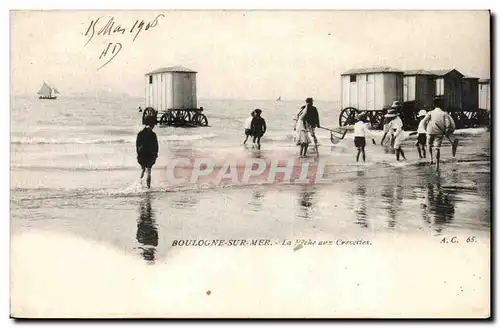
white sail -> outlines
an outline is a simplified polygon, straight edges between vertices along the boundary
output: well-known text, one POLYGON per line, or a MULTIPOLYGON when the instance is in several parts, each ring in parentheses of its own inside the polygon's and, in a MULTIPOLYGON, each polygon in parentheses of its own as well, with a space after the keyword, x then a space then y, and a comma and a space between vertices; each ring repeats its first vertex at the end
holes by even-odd
POLYGON ((39 95, 44 98, 48 98, 55 97, 54 94, 60 94, 60 92, 55 88, 44 82, 41 88, 38 92, 38 96, 39 95))
POLYGON ((44 82, 41 88, 38 93, 39 95, 48 97, 49 96, 51 95, 52 89, 48 84, 44 82))

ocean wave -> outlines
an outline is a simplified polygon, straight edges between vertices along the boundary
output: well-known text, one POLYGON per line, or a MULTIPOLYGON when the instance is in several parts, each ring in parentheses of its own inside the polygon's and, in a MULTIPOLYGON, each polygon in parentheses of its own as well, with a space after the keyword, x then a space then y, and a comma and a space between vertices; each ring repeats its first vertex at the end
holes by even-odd
MULTIPOLYGON (((135 136, 131 136, 130 138, 108 138, 86 139, 73 138, 63 139, 53 139, 37 137, 31 138, 32 137, 24 138, 11 139, 11 144, 32 144, 36 145, 47 144, 114 144, 135 143, 135 136)), ((201 134, 199 135, 172 135, 160 136, 158 137, 159 141, 190 141, 216 138, 216 134, 201 134)))
POLYGON ((212 133, 210 134, 189 135, 171 135, 163 136, 159 137, 160 140, 171 141, 190 141, 195 140, 212 139, 216 137, 217 135, 212 133))
POLYGON ((110 139, 78 139, 67 140, 39 138, 22 138, 15 140, 15 139, 11 141, 11 144, 112 144, 131 143, 133 140, 127 140, 122 138, 110 139))

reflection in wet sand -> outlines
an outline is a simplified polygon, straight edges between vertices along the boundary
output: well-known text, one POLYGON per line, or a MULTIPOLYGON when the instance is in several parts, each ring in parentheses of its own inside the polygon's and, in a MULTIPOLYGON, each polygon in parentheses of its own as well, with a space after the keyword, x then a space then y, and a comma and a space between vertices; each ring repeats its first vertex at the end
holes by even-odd
POLYGON ((198 203, 198 199, 197 194, 185 194, 181 193, 176 195, 172 198, 172 207, 179 209, 188 208, 195 208, 198 203))
POLYGON ((404 183, 403 178, 403 173, 401 168, 396 168, 393 172, 391 179, 394 179, 393 183, 389 183, 385 184, 381 195, 382 199, 385 203, 388 214, 388 228, 391 229, 395 228, 397 221, 396 217, 402 204, 403 200, 403 187, 404 183))
POLYGON ((455 208, 454 195, 450 192, 445 192, 441 184, 441 177, 438 173, 434 182, 429 182, 427 186, 427 201, 428 203, 427 208, 429 212, 434 218, 434 228, 437 233, 441 233, 445 225, 450 224, 453 220, 455 212, 455 208))
POLYGON ((158 244, 158 233, 157 226, 155 218, 155 214, 152 209, 151 202, 151 197, 149 193, 146 193, 141 201, 140 206, 140 213, 137 226, 137 232, 136 236, 138 243, 143 246, 138 247, 142 252, 143 259, 150 263, 154 263, 155 259, 155 255, 158 244))
POLYGON ((356 222, 354 222, 364 228, 367 228, 368 226, 367 208, 366 199, 367 190, 365 180, 365 171, 357 171, 357 178, 358 176, 356 188, 352 194, 353 206, 354 213, 356 214, 356 222))
POLYGON ((302 218, 309 219, 313 218, 311 214, 314 209, 315 205, 313 201, 315 200, 316 195, 316 191, 305 185, 302 187, 300 192, 298 201, 300 206, 299 205, 300 212, 298 216, 302 218))
POLYGON ((264 195, 261 191, 257 190, 254 190, 252 193, 252 198, 249 202, 248 204, 251 205, 251 210, 256 211, 260 211, 262 206, 262 199, 264 196, 264 195))

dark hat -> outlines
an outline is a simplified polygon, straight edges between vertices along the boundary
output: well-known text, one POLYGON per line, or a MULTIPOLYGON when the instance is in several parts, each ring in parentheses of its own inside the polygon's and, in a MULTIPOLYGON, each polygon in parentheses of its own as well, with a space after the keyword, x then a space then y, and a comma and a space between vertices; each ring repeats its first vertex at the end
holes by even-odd
POLYGON ((397 108, 401 106, 401 103, 398 101, 394 101, 392 105, 391 104, 391 108, 397 108))
POLYGON ((157 112, 151 107, 146 107, 143 112, 143 118, 142 120, 144 125, 146 125, 153 126, 157 124, 157 112))
POLYGON ((308 103, 312 103, 313 102, 313 98, 311 97, 307 97, 309 98, 306 98, 305 102, 308 103))
POLYGON ((259 114, 263 111, 261 109, 255 109, 254 112, 259 114))
POLYGON ((433 105, 434 107, 438 107, 442 108, 444 105, 444 99, 440 97, 437 97, 433 99, 433 105))

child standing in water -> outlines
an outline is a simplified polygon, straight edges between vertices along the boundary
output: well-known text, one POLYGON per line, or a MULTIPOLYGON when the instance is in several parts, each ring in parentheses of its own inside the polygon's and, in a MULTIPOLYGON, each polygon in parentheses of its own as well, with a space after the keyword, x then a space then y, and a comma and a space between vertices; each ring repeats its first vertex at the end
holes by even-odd
POLYGON ((253 135, 251 133, 251 124, 254 117, 254 111, 252 111, 249 117, 245 120, 244 125, 245 133, 246 137, 243 143, 245 145, 249 137, 249 136, 253 135))
POLYGON ((404 160, 406 160, 404 152, 401 147, 403 139, 403 123, 396 109, 400 106, 399 102, 395 101, 384 117, 390 120, 384 126, 384 134, 381 141, 381 145, 382 145, 387 134, 390 134, 394 143, 393 147, 395 151, 397 161, 399 161, 401 155, 404 160))
POLYGON ((419 156, 419 158, 426 158, 426 131, 424 119, 427 114, 428 113, 424 110, 420 110, 417 116, 420 120, 417 130, 418 135, 417 138, 415 145, 417 148, 419 156))
POLYGON ((255 113, 253 118, 251 122, 251 131, 253 138, 253 147, 259 149, 259 151, 261 147, 260 142, 261 137, 265 134, 266 130, 267 129, 265 120, 261 117, 261 112, 263 112, 259 109, 255 109, 254 112, 255 113))
POLYGON ((139 132, 137 136, 136 143, 137 159, 142 169, 141 175, 141 179, 144 177, 144 173, 147 172, 147 186, 149 190, 151 183, 151 170, 153 165, 154 165, 158 155, 158 144, 157 135, 152 131, 157 122, 156 116, 146 116, 146 114, 143 118, 144 129, 139 132))
POLYGON ((354 125, 354 142, 355 146, 358 150, 356 160, 358 163, 360 154, 362 153, 363 161, 364 163, 366 159, 365 151, 366 141, 366 137, 372 135, 369 131, 365 122, 366 115, 362 113, 357 116, 357 121, 354 125))
POLYGON ((308 146, 311 142, 311 139, 309 135, 309 132, 306 125, 307 123, 303 120, 306 115, 307 111, 307 107, 303 109, 302 109, 297 118, 297 121, 295 129, 296 135, 295 140, 296 138, 296 144, 301 146, 300 147, 300 157, 306 157, 308 146))

